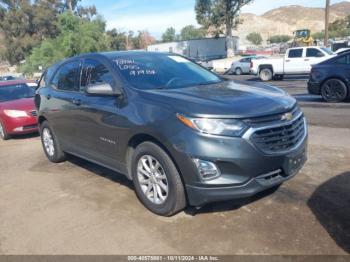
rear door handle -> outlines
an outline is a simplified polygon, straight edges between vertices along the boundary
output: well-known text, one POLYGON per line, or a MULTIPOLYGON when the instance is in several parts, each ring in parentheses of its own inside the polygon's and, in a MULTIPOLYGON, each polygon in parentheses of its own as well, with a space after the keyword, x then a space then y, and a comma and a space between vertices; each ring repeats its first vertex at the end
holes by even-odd
POLYGON ((290 62, 290 60, 285 60, 285 62, 290 62))
POLYGON ((310 59, 304 59, 304 61, 310 61, 310 59))
POLYGON ((81 104, 81 100, 79 99, 72 99, 72 103, 78 106, 82 105, 81 104))

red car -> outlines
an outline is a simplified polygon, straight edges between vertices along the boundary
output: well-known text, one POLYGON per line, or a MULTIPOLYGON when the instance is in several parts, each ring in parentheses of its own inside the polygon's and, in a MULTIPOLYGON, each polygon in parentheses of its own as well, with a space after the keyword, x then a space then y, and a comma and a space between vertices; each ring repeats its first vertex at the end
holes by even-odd
POLYGON ((38 131, 37 122, 36 111, 33 98, 35 94, 35 89, 36 83, 34 82, 23 80, 12 81, 0 82, 0 137, 4 140, 9 139, 11 135, 33 133, 38 131))

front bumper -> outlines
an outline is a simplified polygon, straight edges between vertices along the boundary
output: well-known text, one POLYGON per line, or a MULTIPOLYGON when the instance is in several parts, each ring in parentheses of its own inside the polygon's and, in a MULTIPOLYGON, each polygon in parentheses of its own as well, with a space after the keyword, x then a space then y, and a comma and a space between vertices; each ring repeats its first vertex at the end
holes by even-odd
POLYGON ((7 135, 8 134, 14 135, 19 134, 25 134, 34 133, 38 131, 37 118, 33 116, 29 116, 25 117, 15 118, 8 117, 4 120, 4 124, 7 135))
MULTIPOLYGON (((202 206, 208 203, 228 200, 245 198, 253 196, 261 192, 271 188, 275 186, 279 185, 292 178, 297 174, 307 160, 307 151, 305 147, 298 154, 299 168, 288 174, 284 171, 285 161, 280 163, 282 168, 250 179, 245 183, 241 185, 237 185, 222 187, 207 187, 193 186, 187 185, 186 188, 190 204, 194 206, 202 206)), ((286 159, 288 162, 288 157, 286 159)))
POLYGON ((221 201, 252 196, 260 192, 280 184, 294 177, 303 166, 307 158, 307 128, 305 123, 305 135, 300 142, 290 151, 277 154, 268 154, 263 152, 258 148, 247 138, 222 137, 199 134, 188 130, 184 130, 176 136, 173 145, 176 149, 175 158, 179 169, 182 175, 186 189, 189 204, 193 206, 201 206, 211 202, 221 201), (221 174, 220 176, 211 180, 203 180, 200 176, 198 171, 193 161, 194 158, 212 162, 217 166, 221 174), (290 165, 294 161, 296 165, 290 165))

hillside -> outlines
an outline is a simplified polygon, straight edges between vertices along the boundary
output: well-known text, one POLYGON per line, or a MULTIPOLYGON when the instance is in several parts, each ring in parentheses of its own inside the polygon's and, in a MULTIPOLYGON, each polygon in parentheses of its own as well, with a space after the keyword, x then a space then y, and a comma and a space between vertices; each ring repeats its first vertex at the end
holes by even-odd
MULTIPOLYGON (((241 40, 241 45, 250 45, 246 40, 246 36, 252 32, 260 32, 265 41, 271 35, 281 34, 292 35, 294 30, 308 28, 313 32, 322 31, 324 28, 324 8, 312 8, 295 5, 291 5, 271 10, 260 16, 252 14, 244 13, 240 16, 243 22, 239 27, 238 30, 234 31, 234 34, 239 36, 241 40)), ((345 1, 331 6, 330 19, 331 23, 337 19, 342 18, 350 14, 350 2, 345 1)))

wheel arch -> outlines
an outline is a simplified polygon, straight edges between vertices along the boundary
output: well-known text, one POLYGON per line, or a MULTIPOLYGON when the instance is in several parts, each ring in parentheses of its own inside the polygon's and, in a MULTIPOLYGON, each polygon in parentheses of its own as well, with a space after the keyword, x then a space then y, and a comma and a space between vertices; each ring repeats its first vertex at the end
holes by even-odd
POLYGON ((130 180, 132 180, 131 169, 131 164, 132 156, 137 146, 145 142, 151 142, 155 144, 165 151, 171 159, 180 175, 182 181, 184 185, 185 185, 183 177, 180 169, 179 166, 168 147, 158 139, 154 136, 148 134, 142 133, 138 133, 140 134, 136 134, 130 138, 128 142, 127 147, 125 158, 127 158, 125 160, 127 171, 127 175, 130 180))
POLYGON ((47 121, 46 117, 42 116, 39 116, 38 121, 39 126, 45 121, 47 121))
POLYGON ((260 71, 264 69, 271 69, 273 76, 274 74, 274 69, 272 64, 261 64, 263 65, 259 65, 258 70, 259 75, 260 73, 260 71))

